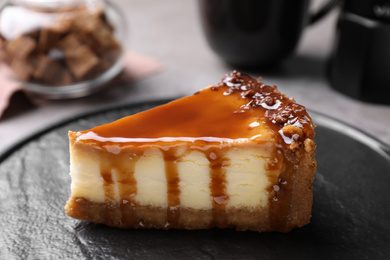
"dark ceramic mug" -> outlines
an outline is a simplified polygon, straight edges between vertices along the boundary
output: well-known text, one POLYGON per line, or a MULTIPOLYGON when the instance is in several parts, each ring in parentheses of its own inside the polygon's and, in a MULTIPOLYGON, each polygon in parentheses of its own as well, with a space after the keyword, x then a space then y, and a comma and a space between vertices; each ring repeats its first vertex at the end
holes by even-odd
POLYGON ((308 14, 308 7, 311 0, 199 0, 202 25, 207 39, 213 50, 226 61, 231 64, 239 66, 270 66, 278 63, 293 52, 303 29, 308 24, 313 23, 322 17, 337 4, 341 1, 339 0, 330 0, 315 14, 308 14))
POLYGON ((390 0, 346 0, 344 4, 337 24, 335 41, 330 59, 328 70, 328 74, 330 82, 333 87, 341 92, 350 96, 364 101, 387 104, 390 104, 390 71, 390 0))

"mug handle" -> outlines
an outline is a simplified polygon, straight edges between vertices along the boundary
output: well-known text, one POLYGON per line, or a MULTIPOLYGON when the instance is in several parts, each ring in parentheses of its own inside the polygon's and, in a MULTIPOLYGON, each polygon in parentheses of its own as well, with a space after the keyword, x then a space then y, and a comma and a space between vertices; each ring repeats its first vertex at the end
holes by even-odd
POLYGON ((331 10, 335 7, 343 2, 343 0, 330 0, 322 6, 317 12, 309 15, 309 20, 308 25, 314 24, 316 22, 321 19, 331 10))

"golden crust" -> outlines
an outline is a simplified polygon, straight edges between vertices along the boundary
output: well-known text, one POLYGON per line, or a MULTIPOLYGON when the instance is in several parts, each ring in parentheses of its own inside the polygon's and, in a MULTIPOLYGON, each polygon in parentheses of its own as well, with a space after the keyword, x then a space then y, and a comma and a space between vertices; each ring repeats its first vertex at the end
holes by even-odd
MULTIPOLYGON (((146 228, 169 229, 173 228, 180 229, 207 229, 215 227, 213 221, 212 210, 203 210, 180 207, 180 219, 175 226, 168 224, 167 219, 167 209, 163 208, 147 206, 138 206, 115 203, 95 203, 83 198, 70 198, 65 208, 67 215, 77 219, 86 220, 91 222, 105 224, 109 226, 121 228, 146 228), (131 213, 125 215, 124 212, 131 213)), ((230 209, 226 212, 228 219, 226 228, 234 228, 240 231, 250 230, 257 231, 271 231, 268 216, 268 209, 262 208, 252 209, 244 208, 238 209, 230 209)))
POLYGON ((289 173, 292 177, 290 212, 285 228, 279 230, 286 232, 295 227, 302 227, 310 222, 313 200, 313 185, 312 185, 317 166, 317 163, 315 159, 315 152, 314 148, 311 152, 307 152, 303 149, 296 151, 290 151, 286 150, 284 153, 285 158, 288 162, 289 168, 289 173))

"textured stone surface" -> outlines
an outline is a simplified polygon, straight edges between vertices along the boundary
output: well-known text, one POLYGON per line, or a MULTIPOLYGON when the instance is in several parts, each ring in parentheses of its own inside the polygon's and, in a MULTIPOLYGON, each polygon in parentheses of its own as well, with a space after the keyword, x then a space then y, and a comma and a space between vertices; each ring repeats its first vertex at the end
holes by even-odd
POLYGON ((91 116, 86 116, 61 124, 38 135, 6 154, 0 155, 0 259, 212 259, 344 259, 385 259, 390 257, 390 223, 388 217, 390 213, 390 198, 387 194, 390 177, 390 152, 381 147, 379 143, 344 125, 312 113, 317 126, 317 149, 318 170, 314 186, 314 197, 313 216, 309 225, 286 234, 274 233, 238 232, 231 230, 216 230, 187 231, 177 230, 122 230, 75 220, 66 216, 63 208, 70 192, 69 162, 67 130, 75 131, 93 127, 151 107, 157 103, 147 103, 139 106, 127 106, 100 112, 91 116))

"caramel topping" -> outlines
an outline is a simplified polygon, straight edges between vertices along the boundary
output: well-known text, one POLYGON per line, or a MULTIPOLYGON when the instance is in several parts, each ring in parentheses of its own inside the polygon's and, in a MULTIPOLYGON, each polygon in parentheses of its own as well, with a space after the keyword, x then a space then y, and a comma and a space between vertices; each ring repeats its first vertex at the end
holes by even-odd
POLYGON ((116 139, 111 141, 118 142, 138 142, 134 139, 143 139, 142 143, 161 141, 165 142, 174 141, 178 139, 185 141, 185 138, 194 138, 197 140, 207 140, 207 137, 219 138, 236 139, 243 137, 250 137, 258 134, 258 130, 254 128, 249 128, 249 125, 259 114, 249 113, 235 113, 235 111, 244 105, 244 101, 237 97, 226 98, 223 94, 227 87, 218 87, 218 91, 214 91, 210 88, 204 90, 195 95, 183 98, 144 112, 128 117, 121 119, 110 124, 99 126, 90 130, 100 137, 111 138, 109 137, 121 138, 125 138, 125 140, 116 139))
POLYGON ((268 125, 275 131, 280 133, 285 143, 291 146, 292 143, 303 142, 307 138, 314 139, 314 125, 304 106, 297 104, 293 98, 290 98, 279 92, 276 86, 269 86, 260 82, 260 79, 255 79, 249 76, 236 71, 233 71, 225 76, 219 83, 220 86, 226 86, 231 87, 223 94, 230 95, 237 93, 247 102, 241 109, 248 110, 251 108, 262 108, 266 110, 264 114, 268 121, 268 125))
POLYGON ((225 76, 218 85, 212 86, 190 96, 179 99, 154 109, 149 110, 121 119, 109 124, 96 127, 90 130, 81 132, 79 140, 95 141, 97 143, 111 142, 120 143, 124 146, 140 146, 152 143, 154 145, 181 142, 199 143, 200 146, 212 143, 227 143, 237 141, 255 141, 260 142, 276 136, 292 149, 294 144, 301 144, 305 139, 314 137, 313 124, 304 107, 279 92, 275 86, 268 86, 255 79, 241 73, 234 71, 225 76))

